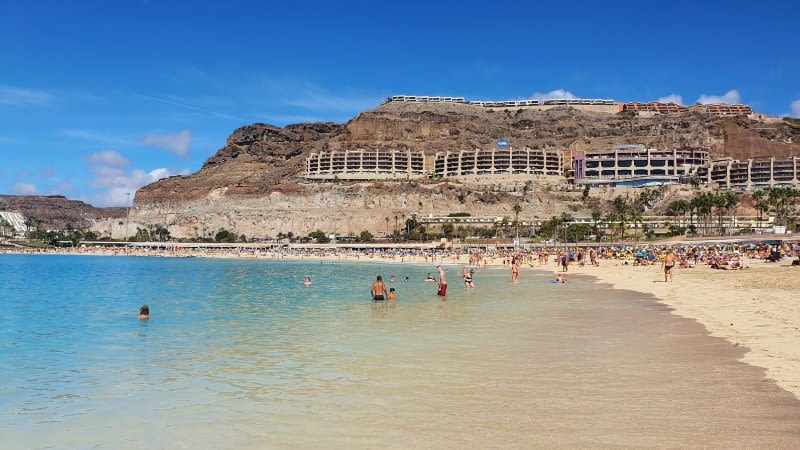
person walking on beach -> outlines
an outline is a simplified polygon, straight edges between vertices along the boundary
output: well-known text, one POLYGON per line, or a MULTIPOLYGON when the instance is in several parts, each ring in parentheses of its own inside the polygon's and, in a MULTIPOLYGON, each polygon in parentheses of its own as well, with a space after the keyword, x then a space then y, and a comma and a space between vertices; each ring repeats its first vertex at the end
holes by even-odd
POLYGON ((372 299, 375 301, 383 301, 386 291, 386 287, 380 275, 378 274, 376 282, 372 285, 371 292, 372 299))
POLYGON ((662 262, 663 267, 665 276, 665 282, 673 282, 672 275, 672 271, 675 264, 675 257, 672 250, 670 248, 666 254, 662 262))
POLYGON ((568 271, 569 260, 568 256, 566 252, 562 252, 561 255, 561 263, 563 273, 568 271))
POLYGON ((446 272, 441 265, 437 266, 437 271, 439 275, 438 291, 436 295, 442 296, 446 296, 447 287, 446 272))

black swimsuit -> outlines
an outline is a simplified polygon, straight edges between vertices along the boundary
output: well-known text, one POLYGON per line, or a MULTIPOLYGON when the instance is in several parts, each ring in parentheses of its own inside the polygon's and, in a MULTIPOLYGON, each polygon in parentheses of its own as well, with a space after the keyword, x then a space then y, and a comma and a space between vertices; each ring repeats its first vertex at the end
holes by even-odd
POLYGON ((374 301, 382 301, 384 300, 384 296, 382 295, 375 295, 373 298, 374 301))

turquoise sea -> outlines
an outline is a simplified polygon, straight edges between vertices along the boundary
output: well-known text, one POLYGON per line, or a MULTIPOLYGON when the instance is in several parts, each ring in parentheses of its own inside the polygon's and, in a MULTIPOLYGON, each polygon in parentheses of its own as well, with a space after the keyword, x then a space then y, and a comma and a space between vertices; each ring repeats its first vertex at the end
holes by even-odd
POLYGON ((512 287, 507 269, 478 271, 474 291, 465 290, 452 266, 447 301, 435 296, 436 286, 423 280, 431 265, 114 257, 0 255, 0 434, 3 448, 375 448, 639 446, 789 446, 800 441, 800 402, 764 378, 763 370, 737 362, 744 350, 707 335, 698 323, 675 316, 652 298, 599 285, 587 277, 570 278, 567 285, 552 285, 544 272, 523 271, 520 284, 512 287), (398 298, 394 304, 373 304, 369 299, 369 287, 377 274, 397 277, 398 298), (143 322, 135 318, 142 303, 150 306, 152 318, 143 322), (305 276, 313 277, 312 286, 303 286, 305 276))

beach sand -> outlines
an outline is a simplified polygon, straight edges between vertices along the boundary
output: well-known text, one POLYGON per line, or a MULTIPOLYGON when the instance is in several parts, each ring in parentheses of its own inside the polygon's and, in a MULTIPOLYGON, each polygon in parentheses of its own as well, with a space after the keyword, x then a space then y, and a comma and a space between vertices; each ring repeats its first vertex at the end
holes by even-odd
MULTIPOLYGON (((674 270, 674 282, 665 283, 661 265, 640 267, 626 266, 615 260, 601 260, 600 267, 570 265, 569 274, 588 274, 616 288, 651 294, 673 309, 675 314, 696 320, 705 326, 712 335, 726 338, 733 346, 743 346, 750 350, 741 357, 742 362, 765 368, 768 378, 775 380, 778 385, 800 398, 800 301, 797 296, 800 291, 800 267, 791 267, 788 260, 776 264, 749 260, 751 268, 740 271, 714 270, 705 265, 695 268, 674 270)), ((555 271, 557 266, 551 261, 548 266, 538 268, 555 271)))

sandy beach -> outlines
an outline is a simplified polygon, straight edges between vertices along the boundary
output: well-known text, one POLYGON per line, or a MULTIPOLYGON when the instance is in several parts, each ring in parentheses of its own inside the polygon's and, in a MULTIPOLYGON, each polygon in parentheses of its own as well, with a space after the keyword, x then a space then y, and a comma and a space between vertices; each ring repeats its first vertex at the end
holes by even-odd
MULTIPOLYGON (((712 335, 723 337, 736 346, 743 346, 750 350, 740 360, 749 364, 765 368, 767 377, 776 381, 778 385, 800 398, 800 302, 797 297, 800 287, 800 267, 791 267, 786 260, 776 264, 750 260, 750 269, 735 271, 714 270, 702 265, 696 268, 674 270, 674 282, 665 283, 660 265, 639 267, 623 266, 620 260, 602 260, 600 267, 570 265, 569 274, 588 274, 616 288, 651 294, 674 310, 674 314, 694 319, 704 325, 712 335)), ((551 261, 548 266, 540 268, 555 271, 557 266, 551 261)))

